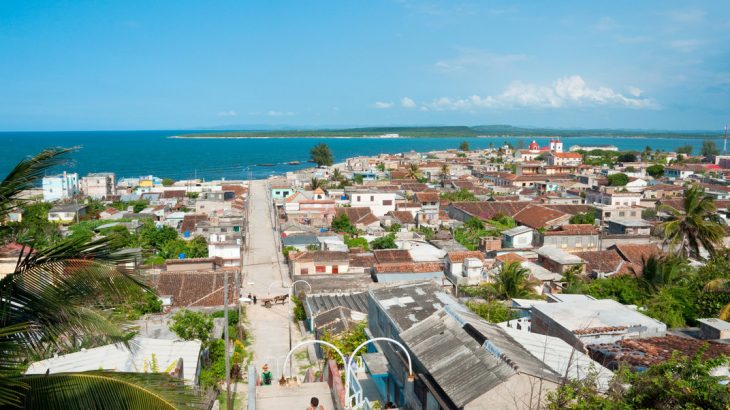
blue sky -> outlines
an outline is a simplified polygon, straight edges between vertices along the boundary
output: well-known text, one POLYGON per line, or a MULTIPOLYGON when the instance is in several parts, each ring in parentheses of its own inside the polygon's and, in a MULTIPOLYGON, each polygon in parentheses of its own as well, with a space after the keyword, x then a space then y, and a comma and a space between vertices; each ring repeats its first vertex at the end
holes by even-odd
POLYGON ((251 1, 5 1, 0 4, 0 130, 178 129, 248 124, 278 126, 458 125, 505 124, 524 126, 674 129, 719 129, 730 120, 730 1, 540 1, 518 2, 484 1, 251 1))

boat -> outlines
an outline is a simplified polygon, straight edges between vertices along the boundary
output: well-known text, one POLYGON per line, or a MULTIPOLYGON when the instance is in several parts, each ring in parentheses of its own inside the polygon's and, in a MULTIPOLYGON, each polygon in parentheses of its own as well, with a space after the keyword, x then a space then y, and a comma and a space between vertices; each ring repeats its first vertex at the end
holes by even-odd
POLYGON ((289 165, 299 165, 300 163, 300 161, 291 161, 286 163, 289 165))
POLYGON ((257 164, 257 166, 261 166, 264 167, 262 166, 268 167, 275 166, 275 164, 269 163, 264 163, 260 164, 257 164))

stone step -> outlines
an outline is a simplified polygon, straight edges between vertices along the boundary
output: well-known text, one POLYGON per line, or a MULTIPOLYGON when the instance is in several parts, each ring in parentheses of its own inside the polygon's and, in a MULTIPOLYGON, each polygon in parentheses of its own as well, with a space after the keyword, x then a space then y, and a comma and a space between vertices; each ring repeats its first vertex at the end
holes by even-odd
POLYGON ((279 386, 278 384, 269 386, 257 386, 256 393, 256 402, 257 408, 268 409, 287 409, 306 408, 309 404, 311 398, 316 397, 320 400, 320 404, 326 409, 332 409, 334 408, 329 387, 326 382, 318 382, 314 383, 304 383, 299 385, 289 386, 279 386))

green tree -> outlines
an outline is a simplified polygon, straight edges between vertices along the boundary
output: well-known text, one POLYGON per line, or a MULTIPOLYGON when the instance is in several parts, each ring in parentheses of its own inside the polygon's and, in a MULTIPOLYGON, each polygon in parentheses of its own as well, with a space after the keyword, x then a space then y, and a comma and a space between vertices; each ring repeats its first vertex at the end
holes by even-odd
POLYGON ((159 250, 167 243, 178 238, 178 232, 173 228, 166 226, 157 227, 153 221, 145 221, 139 230, 140 234, 140 239, 144 247, 159 250))
POLYGON ((708 140, 704 140, 702 144, 701 151, 701 155, 704 156, 714 156, 719 154, 720 152, 714 141, 708 140))
POLYGON ((182 309, 174 314, 171 319, 170 329, 179 337, 185 340, 199 340, 205 344, 207 343, 214 326, 213 319, 202 313, 191 311, 186 309, 182 309))
POLYGON ((13 240, 18 243, 40 249, 48 247, 60 241, 62 237, 58 225, 52 222, 48 221, 48 211, 52 208, 52 204, 43 202, 33 203, 25 201, 18 203, 17 209, 22 211, 22 221, 18 223, 9 223, 0 229, 5 239, 13 240))
POLYGON ((458 191, 442 192, 440 195, 441 198, 452 202, 469 202, 478 201, 478 199, 473 192, 472 192, 467 189, 463 188, 458 191))
POLYGON ((651 176, 654 178, 660 178, 664 173, 664 166, 663 166, 659 164, 655 164, 646 168, 646 172, 651 176))
POLYGON ((349 237, 349 235, 346 235, 344 241, 348 249, 356 248, 360 248, 365 251, 369 251, 369 246, 368 242, 365 238, 357 237, 349 237))
POLYGON ((462 141, 459 146, 459 150, 464 151, 466 151, 465 152, 470 150, 470 145, 468 141, 462 141))
POLYGON ((517 262, 509 262, 503 264, 494 276, 494 281, 487 286, 491 294, 500 299, 523 298, 533 296, 535 293, 533 289, 535 282, 530 280, 530 271, 522 266, 517 262))
POLYGON ((480 302, 474 301, 469 301, 465 303, 468 308, 481 317, 491 323, 498 323, 518 318, 518 314, 510 309, 503 302, 499 301, 480 302))
POLYGON ((336 232, 343 233, 348 233, 354 236, 357 232, 357 229, 352 225, 346 213, 342 213, 334 217, 331 223, 331 229, 336 232))
MULTIPOLYGON (((108 245, 113 238, 108 237, 96 240, 66 239, 42 248, 29 239, 26 257, 20 259, 12 272, 0 279, 0 401, 0 407, 60 409, 77 408, 127 409, 132 408, 191 408, 199 400, 181 381, 162 374, 117 373, 101 371, 23 375, 28 362, 47 357, 53 352, 64 353, 76 350, 79 346, 121 342, 126 340, 125 332, 104 312, 114 311, 136 294, 132 291, 141 289, 150 290, 137 275, 116 269, 117 264, 130 262, 135 255, 114 253, 108 245)), ((65 155, 72 151, 68 149, 47 149, 32 157, 20 161, 0 183, 0 220, 5 219, 9 213, 27 204, 21 193, 35 187, 47 171, 66 162, 65 155)), ((9 237, 3 233, 1 237, 4 242, 9 237)), ((0 231, 8 230, 4 225, 0 231)))
POLYGON ((683 200, 684 212, 667 205, 661 205, 658 210, 669 214, 668 218, 660 224, 660 229, 666 242, 675 251, 679 251, 682 255, 700 258, 700 247, 704 247, 712 256, 715 252, 716 246, 721 245, 724 234, 724 225, 721 218, 717 212, 714 200, 711 196, 705 194, 702 188, 694 184, 684 189, 683 200))
MULTIPOLYGON (((331 343, 336 347, 347 357, 351 355, 356 347, 357 347, 368 339, 365 329, 367 328, 367 321, 362 321, 353 327, 343 332, 336 335, 333 335, 327 331, 322 335, 321 340, 331 343)), ((323 347, 323 351, 328 359, 335 360, 338 364, 343 365, 341 358, 335 351, 327 347, 323 347)), ((359 356, 366 352, 364 348, 357 352, 359 356)))
POLYGON ((311 159, 319 167, 324 165, 328 166, 332 165, 334 161, 332 153, 328 145, 324 143, 319 143, 313 147, 310 151, 311 159))
POLYGON ((620 162, 635 162, 637 161, 637 157, 635 153, 633 152, 625 152, 621 154, 617 157, 617 161, 620 162))
POLYGON ((677 153, 679 154, 683 154, 687 156, 689 156, 692 154, 693 148, 691 145, 685 145, 678 148, 677 149, 677 153))
POLYGON ((591 212, 586 212, 584 213, 577 213, 569 218, 569 224, 595 224, 595 214, 591 212))
POLYGON ((166 187, 172 186, 175 182, 175 180, 170 178, 163 178, 162 181, 162 185, 166 187))
POLYGON ((627 175, 623 173, 615 173, 614 174, 610 174, 607 178, 610 186, 625 186, 629 181, 629 179, 627 175))
POLYGON ((377 250, 378 249, 396 249, 397 247, 395 240, 395 236, 392 232, 384 236, 373 240, 370 244, 371 249, 377 250))
POLYGON ((332 173, 331 178, 334 181, 342 181, 344 178, 344 176, 340 170, 341 169, 335 168, 332 173))

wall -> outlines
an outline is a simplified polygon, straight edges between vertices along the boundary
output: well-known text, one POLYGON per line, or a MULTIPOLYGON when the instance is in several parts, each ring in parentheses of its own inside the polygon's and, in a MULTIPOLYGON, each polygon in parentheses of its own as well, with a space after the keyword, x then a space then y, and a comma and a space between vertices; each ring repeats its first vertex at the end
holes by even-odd
POLYGON ((543 235, 543 246, 551 246, 566 251, 572 251, 595 250, 599 248, 599 236, 597 233, 593 235, 543 235))

